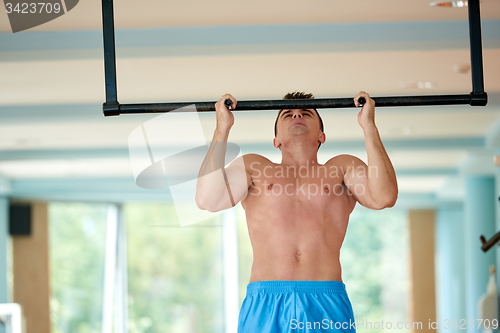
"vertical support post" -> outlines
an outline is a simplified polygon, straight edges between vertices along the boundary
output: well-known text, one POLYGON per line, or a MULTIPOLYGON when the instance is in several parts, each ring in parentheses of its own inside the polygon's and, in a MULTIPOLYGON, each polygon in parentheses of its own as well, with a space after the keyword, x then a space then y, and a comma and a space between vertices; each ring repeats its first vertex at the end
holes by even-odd
POLYGON ((484 100, 487 95, 484 91, 483 64, 482 53, 481 21, 480 16, 480 0, 468 0, 468 11, 470 46, 471 68, 472 82, 471 105, 484 106, 488 100, 484 100), (479 101, 480 98, 483 101, 479 101))
MULTIPOLYGON (((445 319, 458 318, 467 318, 466 313, 465 280, 465 274, 466 268, 464 260, 465 254, 464 245, 462 241, 464 238, 464 212, 462 204, 441 204, 437 213, 436 234, 436 262, 435 264, 436 274, 437 317, 441 325, 445 319)), ((443 331, 449 333, 461 333, 460 327, 451 327, 443 331)))
POLYGON ((106 235, 106 240, 105 257, 103 298, 102 317, 102 332, 104 333, 113 332, 113 317, 115 292, 116 272, 116 265, 118 221, 118 210, 116 205, 109 205, 107 214, 106 235))
MULTIPOLYGON (((10 245, 9 228, 9 198, 0 196, 0 303, 9 303, 11 300, 9 289, 8 277, 9 275, 9 267, 10 253, 9 249, 10 245)), ((0 328, 0 332, 2 332, 1 326, 0 328)))
MULTIPOLYGON (((496 165, 494 173, 495 181, 495 222, 495 231, 500 231, 500 166, 496 165)), ((500 284, 500 272, 499 274, 500 266, 500 246, 496 246, 490 250, 495 252, 496 272, 496 281, 498 287, 500 284)), ((496 146, 495 155, 500 155, 500 148, 496 146)), ((500 318, 500 308, 497 316, 500 318)), ((499 305, 500 303, 500 292, 499 294, 499 305)))
POLYGON ((117 275, 115 304, 116 308, 115 313, 115 323, 114 327, 116 333, 124 333, 128 332, 128 282, 127 275, 128 271, 127 266, 126 228, 123 212, 123 206, 118 203, 117 208, 118 215, 117 216, 117 275))
POLYGON ((128 293, 127 270, 126 241, 126 233, 123 215, 122 206, 118 204, 110 204, 108 207, 106 237, 105 263, 103 304, 102 331, 104 333, 112 332, 119 333, 123 333, 128 332, 128 293))
MULTIPOLYGON (((0 303, 9 303, 11 300, 9 286, 9 271, 10 251, 9 222, 9 198, 2 196, 2 184, 0 184, 0 303)), ((6 333, 8 327, 0 324, 0 333, 6 333)), ((13 319, 12 326, 17 325, 13 319)), ((0 181, 2 181, 1 177, 0 181)))
POLYGON ((103 105, 103 108, 105 115, 119 115, 119 104, 117 100, 116 62, 115 47, 114 21, 113 6, 113 0, 102 0, 103 37, 104 53, 105 84, 106 97, 106 101, 103 105))
POLYGON ((223 230, 223 241, 224 281, 225 333, 231 333, 236 332, 238 326, 239 304, 238 270, 238 249, 237 240, 236 217, 235 208, 224 211, 223 216, 224 225, 223 230))
MULTIPOLYGON (((495 180, 492 176, 470 174, 465 177, 465 192, 464 219, 465 223, 464 228, 464 232, 465 268, 466 318, 480 318, 478 312, 478 302, 482 295, 485 293, 489 278, 489 267, 496 262, 495 251, 489 251, 485 254, 481 249, 481 244, 479 240, 480 235, 486 235, 490 236, 495 234, 495 180)), ((482 328, 477 326, 470 329, 468 327, 467 332, 478 333, 482 332, 482 328)), ((479 158, 478 162, 483 161, 479 158)))
POLYGON ((435 252, 435 212, 432 210, 409 210, 409 216, 410 267, 410 314, 409 312, 410 321, 414 323, 423 323, 420 328, 414 326, 412 333, 423 332, 428 332, 437 333, 437 325, 429 323, 436 323, 435 271, 435 266, 434 262, 435 252))
POLYGON ((13 302, 21 305, 26 319, 26 333, 51 333, 50 308, 50 287, 49 264, 49 245, 48 206, 46 202, 36 202, 31 204, 31 235, 20 235, 12 237, 13 263, 13 302))

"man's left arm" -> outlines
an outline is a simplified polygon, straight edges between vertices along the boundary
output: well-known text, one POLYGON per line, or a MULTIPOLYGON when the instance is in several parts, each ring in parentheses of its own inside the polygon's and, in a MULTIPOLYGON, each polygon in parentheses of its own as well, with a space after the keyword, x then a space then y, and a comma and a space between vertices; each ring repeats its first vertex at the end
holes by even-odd
POLYGON ((356 106, 359 106, 358 97, 364 97, 366 101, 358 115, 358 122, 363 130, 368 160, 368 165, 356 157, 348 155, 342 155, 342 164, 344 167, 344 183, 354 195, 359 203, 368 208, 375 209, 381 209, 394 206, 396 202, 398 194, 397 180, 393 166, 382 143, 374 118, 375 108, 375 103, 366 92, 360 92, 354 99, 356 106))

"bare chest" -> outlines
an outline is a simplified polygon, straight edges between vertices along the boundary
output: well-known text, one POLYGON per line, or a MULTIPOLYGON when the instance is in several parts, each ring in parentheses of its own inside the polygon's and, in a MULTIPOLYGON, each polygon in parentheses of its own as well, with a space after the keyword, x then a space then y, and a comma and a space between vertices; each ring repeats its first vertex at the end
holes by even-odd
POLYGON ((285 210, 285 212, 293 212, 298 209, 303 213, 330 211, 337 211, 343 207, 348 208, 353 201, 352 195, 343 182, 343 175, 312 168, 293 172, 287 172, 277 168, 264 169, 252 178, 252 184, 247 195, 246 204, 262 207, 271 207, 275 209, 285 210))

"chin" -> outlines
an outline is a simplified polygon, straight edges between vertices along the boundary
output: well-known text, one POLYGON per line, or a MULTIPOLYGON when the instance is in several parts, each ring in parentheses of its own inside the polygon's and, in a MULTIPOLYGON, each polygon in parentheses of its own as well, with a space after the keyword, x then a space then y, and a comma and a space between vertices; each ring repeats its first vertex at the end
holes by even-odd
POLYGON ((309 132, 307 128, 303 126, 296 126, 292 128, 291 128, 289 132, 289 134, 294 135, 299 135, 308 134, 309 132))

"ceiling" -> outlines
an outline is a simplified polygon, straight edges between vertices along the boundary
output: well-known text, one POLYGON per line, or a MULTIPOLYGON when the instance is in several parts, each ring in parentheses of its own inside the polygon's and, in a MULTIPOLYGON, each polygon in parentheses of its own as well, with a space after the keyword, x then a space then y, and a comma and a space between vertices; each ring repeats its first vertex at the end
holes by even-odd
MULTIPOLYGON (((376 96, 462 94, 471 92, 467 15, 467 8, 431 8, 429 1, 363 0, 350 1, 322 0, 192 1, 123 0, 115 2, 118 96, 120 103, 187 101, 216 101, 223 93, 232 93, 238 100, 279 99, 288 91, 301 90, 314 93, 316 97, 353 97, 360 89, 376 96)), ((124 181, 132 197, 154 198, 135 191, 128 150, 128 137, 134 129, 158 115, 134 115, 103 118, 104 83, 100 1, 86 0, 61 17, 24 32, 12 34, 6 12, 0 11, 0 190, 15 196, 78 198, 77 191, 98 199, 94 192, 114 192, 103 188, 124 181)), ((471 173, 463 167, 477 161, 479 173, 494 174, 493 158, 500 127, 500 0, 482 0, 481 5, 485 88, 490 98, 487 107, 454 106, 430 107, 381 108, 376 109, 376 123, 397 172, 401 198, 458 199, 463 193, 463 177, 471 173)), ((318 154, 321 162, 338 153, 350 153, 365 159, 363 136, 353 109, 322 110, 327 141, 318 154)), ((271 146, 275 111, 237 112, 230 140, 240 146, 243 153, 260 152, 278 163, 280 156, 271 146)), ((214 114, 199 114, 204 136, 209 142, 215 125, 214 114)), ((174 142, 180 138, 169 138, 165 142, 174 142)))
MULTIPOLYGON (((238 0, 212 0, 208 1, 190 0, 175 0, 171 1, 153 0, 144 0, 139 4, 133 0, 122 0, 114 3, 116 29, 130 29, 203 26, 266 25, 295 24, 398 22, 467 20, 467 8, 453 8, 431 7, 429 1, 421 0, 406 1, 394 0, 373 1, 369 0, 342 1, 338 0, 275 0, 271 1, 265 0, 244 1, 238 0)), ((73 10, 53 21, 32 29, 32 31, 51 31, 101 29, 101 0, 85 0, 80 2, 73 10)), ((499 19, 500 3, 496 0, 481 0, 482 19, 489 20, 499 19)), ((8 21, 2 20, 0 31, 7 32, 11 31, 8 21)), ((6 20, 6 12, 2 13, 6 20)))

